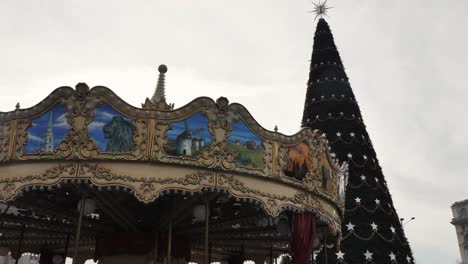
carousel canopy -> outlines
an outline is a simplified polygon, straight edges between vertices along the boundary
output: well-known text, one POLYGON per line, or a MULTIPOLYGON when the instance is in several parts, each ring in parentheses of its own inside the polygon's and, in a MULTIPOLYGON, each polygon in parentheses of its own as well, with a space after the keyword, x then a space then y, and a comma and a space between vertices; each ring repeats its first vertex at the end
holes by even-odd
MULTIPOLYGON (((170 194, 183 193, 190 197, 202 192, 211 192, 214 199, 220 192, 236 201, 223 206, 223 210, 229 212, 218 217, 219 240, 227 240, 238 235, 239 222, 256 222, 249 230, 250 234, 256 234, 259 221, 265 221, 260 226, 269 228, 269 221, 278 224, 278 217, 283 211, 312 212, 329 235, 339 235, 344 204, 344 192, 347 179, 347 165, 330 156, 328 143, 321 132, 305 128, 291 136, 262 128, 241 104, 232 103, 222 96, 215 101, 206 97, 197 98, 179 109, 167 104, 164 95, 164 74, 168 68, 160 67, 159 83, 154 96, 139 108, 129 105, 108 88, 100 86, 91 89, 84 83, 77 84, 75 89, 68 87, 59 87, 38 104, 30 108, 0 113, 0 202, 1 226, 10 226, 12 240, 0 239, 4 244, 23 235, 25 226, 34 232, 29 234, 30 243, 41 242, 41 232, 49 234, 48 240, 68 241, 74 228, 74 214, 83 192, 102 208, 111 217, 85 217, 83 238, 95 241, 93 234, 111 229, 111 225, 98 225, 98 221, 118 221, 121 229, 139 232, 156 221, 167 222, 165 217, 139 217, 150 210, 183 214, 184 210, 192 209, 196 218, 203 218, 203 212, 196 212, 197 199, 163 200, 170 194), (240 214, 235 214, 237 202, 248 201, 250 205, 240 214), (27 194, 39 190, 45 194, 39 197, 27 194), (259 207, 266 217, 256 218, 259 207), (127 214, 130 207, 134 212, 127 214), (126 190, 123 195, 117 191, 126 190), (169 209, 177 205, 177 210, 169 209)), ((197 229, 187 223, 185 234, 197 234, 197 229)), ((280 232, 264 239, 281 236, 280 232)))

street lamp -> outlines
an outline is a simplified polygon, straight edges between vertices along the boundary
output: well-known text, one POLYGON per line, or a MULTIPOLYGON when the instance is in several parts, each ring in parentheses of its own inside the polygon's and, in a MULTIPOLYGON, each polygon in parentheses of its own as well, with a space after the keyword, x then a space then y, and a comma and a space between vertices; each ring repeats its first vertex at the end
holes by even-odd
POLYGON ((408 223, 413 220, 415 220, 415 217, 411 217, 410 219, 405 222, 404 221, 405 219, 404 218, 400 218, 400 221, 403 228, 407 223, 408 223))

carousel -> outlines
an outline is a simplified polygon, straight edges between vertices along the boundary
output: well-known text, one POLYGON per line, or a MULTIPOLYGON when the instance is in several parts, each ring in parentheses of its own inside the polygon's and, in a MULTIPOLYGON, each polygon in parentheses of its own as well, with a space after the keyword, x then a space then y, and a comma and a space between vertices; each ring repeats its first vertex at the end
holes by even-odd
POLYGON ((70 262, 80 264, 90 260, 101 263, 205 263, 220 262, 236 264, 249 260, 258 263, 275 263, 279 255, 290 254, 293 263, 309 263, 314 250, 339 241, 344 207, 344 187, 347 181, 347 165, 330 156, 328 143, 320 132, 306 128, 291 136, 262 128, 243 106, 220 96, 216 101, 206 97, 199 97, 179 109, 167 103, 164 95, 166 66, 160 65, 158 83, 154 95, 139 108, 129 105, 106 87, 98 86, 91 89, 83 82, 74 87, 60 87, 32 108, 0 112, 0 263, 39 263, 44 264, 70 262))

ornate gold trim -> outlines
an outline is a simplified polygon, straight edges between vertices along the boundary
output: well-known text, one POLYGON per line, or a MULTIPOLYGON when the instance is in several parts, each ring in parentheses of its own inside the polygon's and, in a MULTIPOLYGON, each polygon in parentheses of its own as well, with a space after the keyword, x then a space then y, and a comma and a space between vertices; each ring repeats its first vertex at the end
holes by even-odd
POLYGON ((30 167, 30 173, 27 172, 20 176, 14 176, 10 177, 11 172, 17 170, 19 166, 17 165, 11 165, 2 169, 5 170, 0 173, 0 202, 5 202, 11 200, 17 195, 19 190, 27 186, 32 186, 36 185, 41 186, 50 186, 58 183, 63 179, 75 177, 77 165, 73 163, 67 163, 59 165, 47 168, 43 173, 33 173, 35 170, 34 166, 30 167))
MULTIPOLYGON (((244 191, 259 198, 269 212, 275 214, 283 206, 291 206, 299 210, 307 207, 318 208, 323 203, 324 208, 322 214, 336 221, 330 213, 338 209, 338 216, 344 211, 343 188, 347 181, 347 163, 340 163, 329 155, 329 144, 319 131, 306 128, 291 136, 267 130, 260 126, 246 109, 240 104, 230 104, 226 98, 222 97, 215 101, 206 97, 200 97, 178 109, 165 109, 151 107, 137 108, 128 104, 107 88, 98 86, 91 89, 85 84, 79 83, 74 90, 69 87, 63 87, 56 90, 40 103, 30 109, 21 109, 7 113, 0 113, 0 128, 2 132, 0 138, 0 173, 12 166, 19 168, 29 168, 33 162, 80 162, 78 177, 88 178, 97 185, 121 185, 134 189, 136 198, 145 202, 153 201, 164 188, 186 189, 192 191, 197 191, 204 187, 220 187, 225 188, 234 195, 242 196, 244 191), (93 120, 96 107, 104 103, 108 104, 121 114, 132 119, 134 130, 132 151, 121 153, 100 152, 98 148, 88 132, 88 126, 93 120), (202 151, 198 157, 172 156, 167 154, 164 149, 168 142, 167 134, 171 123, 183 120, 198 112, 202 112, 208 119, 208 130, 212 137, 211 144, 202 151), (24 153, 24 147, 28 139, 28 130, 32 124, 32 120, 52 108, 56 103, 67 107, 66 119, 71 128, 55 151, 51 153, 24 153), (234 120, 242 120, 251 131, 263 140, 263 154, 264 168, 244 167, 237 163, 227 144, 228 137, 233 133, 232 126, 234 120), (288 162, 288 147, 305 142, 310 148, 312 171, 305 175, 305 179, 301 181, 286 176, 284 172, 288 162), (276 197, 278 205, 269 205, 270 201, 261 184, 254 185, 253 190, 243 188, 251 188, 250 183, 260 181, 275 183, 278 189, 292 189, 303 192, 307 196, 295 200, 289 196, 285 199, 276 197), (147 161, 146 166, 178 168, 179 174, 168 177, 164 175, 155 176, 140 170, 141 176, 127 171, 121 166, 140 166, 142 161, 147 161), (327 173, 328 185, 322 182, 324 169, 327 173), (232 180, 223 177, 231 174, 232 180), (314 199, 320 203, 314 204, 314 199), (240 183, 245 185, 242 189, 240 183)), ((5 188, 2 200, 11 199, 13 189, 18 190, 23 186, 11 177, 3 176, 0 188, 5 188)), ((55 184, 53 180, 40 177, 36 180, 24 180, 30 184, 55 184)), ((37 174, 20 175, 19 170, 10 172, 15 177, 32 177, 37 174)), ((35 171, 41 171, 44 167, 38 166, 35 171)), ((44 172, 50 176, 54 173, 44 172)))
POLYGON ((8 153, 9 153, 10 143, 11 124, 12 123, 7 121, 5 122, 0 122, 0 162, 9 158, 8 153))

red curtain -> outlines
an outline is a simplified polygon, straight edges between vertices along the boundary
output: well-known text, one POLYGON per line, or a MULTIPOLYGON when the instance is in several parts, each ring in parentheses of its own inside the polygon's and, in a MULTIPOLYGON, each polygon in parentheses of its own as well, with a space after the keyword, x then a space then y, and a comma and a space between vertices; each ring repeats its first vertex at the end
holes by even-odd
POLYGON ((291 247, 291 252, 292 260, 293 264, 307 264, 310 257, 313 251, 313 242, 315 238, 316 234, 316 227, 315 218, 313 214, 309 213, 294 213, 292 219, 292 224, 291 247))

